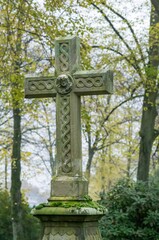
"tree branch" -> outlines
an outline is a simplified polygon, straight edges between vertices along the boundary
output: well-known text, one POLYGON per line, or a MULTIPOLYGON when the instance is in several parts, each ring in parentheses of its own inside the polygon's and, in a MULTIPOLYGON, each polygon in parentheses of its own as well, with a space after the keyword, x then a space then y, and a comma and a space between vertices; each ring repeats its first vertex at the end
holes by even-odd
MULTIPOLYGON (((138 65, 137 67, 135 63, 134 65, 132 61, 131 63, 131 60, 122 53, 119 51, 115 49, 108 47, 104 47, 104 48, 113 52, 121 56, 122 58, 123 56, 123 60, 124 59, 136 70, 141 78, 142 78, 141 72, 138 71, 138 65)), ((102 48, 103 50, 103 45, 102 47, 97 45, 90 46, 93 48, 102 48)))
POLYGON ((119 17, 125 22, 129 29, 132 34, 133 37, 136 43, 138 49, 141 56, 142 62, 143 60, 144 67, 146 67, 145 59, 142 51, 141 46, 133 29, 129 21, 118 12, 116 11, 112 8, 106 4, 106 7, 115 14, 119 17))
POLYGON ((138 64, 138 60, 137 60, 133 50, 131 48, 119 32, 112 23, 110 19, 108 17, 103 11, 103 10, 98 7, 98 6, 93 3, 91 3, 92 6, 98 10, 109 24, 113 30, 119 38, 124 44, 131 54, 132 57, 136 65, 136 68, 139 73, 141 74, 139 74, 141 77, 142 73, 141 70, 138 64))
POLYGON ((105 119, 103 121, 103 125, 104 123, 104 122, 108 120, 110 116, 117 108, 121 106, 127 102, 136 98, 139 98, 145 96, 143 95, 135 95, 137 96, 132 96, 128 98, 114 107, 109 113, 105 119))

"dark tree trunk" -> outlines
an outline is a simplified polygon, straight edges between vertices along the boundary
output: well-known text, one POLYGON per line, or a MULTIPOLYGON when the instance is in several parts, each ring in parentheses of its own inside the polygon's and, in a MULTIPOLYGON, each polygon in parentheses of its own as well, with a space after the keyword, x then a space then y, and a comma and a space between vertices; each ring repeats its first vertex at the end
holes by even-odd
POLYGON ((8 160, 6 155, 5 158, 5 189, 8 190, 8 160))
POLYGON ((93 159, 94 153, 95 153, 93 149, 91 149, 93 148, 89 149, 88 153, 89 157, 88 155, 88 161, 87 162, 85 175, 87 180, 88 180, 88 184, 90 180, 91 167, 93 159))
POLYGON ((18 108, 13 108, 13 119, 14 123, 13 134, 13 145, 12 149, 11 178, 11 200, 12 218, 13 238, 13 240, 22 240, 24 239, 24 235, 23 231, 22 222, 23 217, 22 216, 22 208, 21 204, 22 200, 21 191, 21 182, 20 178, 21 170, 21 126, 21 120, 20 109, 18 108))
MULTIPOLYGON (((140 133, 141 138, 140 143, 139 161, 138 166, 137 179, 140 180, 144 181, 148 181, 149 172, 152 146, 156 136, 155 129, 154 130, 155 124, 155 119, 157 115, 156 106, 156 100, 158 92, 158 85, 157 80, 159 61, 159 38, 157 29, 157 25, 159 22, 159 14, 154 6, 152 1, 151 18, 150 22, 149 43, 149 63, 147 69, 147 81, 145 84, 145 89, 143 106, 141 126, 140 133)), ((159 3, 158 1, 158 5, 159 7, 159 3)))
MULTIPOLYGON (((12 98, 13 116, 13 141, 12 145, 11 180, 11 208, 12 222, 13 236, 13 240, 25 240, 25 234, 23 222, 22 196, 21 191, 21 110, 23 103, 22 91, 23 87, 23 81, 21 73, 22 56, 23 51, 22 46, 22 39, 23 33, 21 29, 23 29, 23 25, 25 22, 24 11, 25 13, 25 6, 26 1, 22 1, 17 4, 15 9, 16 13, 16 27, 15 32, 11 32, 10 40, 15 39, 14 45, 11 44, 12 48, 12 67, 13 71, 11 75, 11 94, 12 98)), ((9 19, 10 23, 11 25, 11 19, 9 19)), ((10 32, 7 33, 10 34, 10 32)))
POLYGON ((90 180, 91 168, 92 163, 94 154, 95 154, 95 150, 94 149, 91 145, 91 132, 89 131, 87 132, 88 136, 88 160, 86 166, 86 170, 85 174, 87 181, 88 179, 88 184, 90 180))
MULTIPOLYGON (((140 136, 141 137, 140 144, 139 159, 138 166, 137 179, 140 180, 144 181, 148 181, 150 164, 151 153, 153 142, 155 138, 155 134, 154 129, 156 114, 156 108, 155 106, 148 103, 149 100, 150 102, 150 95, 148 98, 146 95, 147 93, 145 92, 144 102, 144 106, 143 108, 141 125, 140 136)), ((151 99, 153 103, 155 103, 156 95, 156 93, 148 93, 151 95, 151 99)))

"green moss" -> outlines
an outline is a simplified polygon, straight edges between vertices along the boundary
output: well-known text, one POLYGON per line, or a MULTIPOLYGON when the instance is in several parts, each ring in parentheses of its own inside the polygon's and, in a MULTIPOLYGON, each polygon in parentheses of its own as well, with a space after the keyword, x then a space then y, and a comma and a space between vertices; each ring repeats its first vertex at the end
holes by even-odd
POLYGON ((37 206, 36 205, 36 209, 40 209, 43 208, 45 203, 42 203, 37 206))
POLYGON ((90 197, 89 198, 88 197, 87 195, 87 199, 89 199, 90 200, 73 201, 51 201, 47 203, 43 203, 37 206, 36 209, 40 209, 44 207, 55 207, 72 208, 76 208, 78 209, 86 207, 91 208, 100 209, 98 210, 103 210, 103 207, 96 202, 92 201, 90 197))
POLYGON ((84 200, 91 201, 92 201, 92 199, 89 195, 85 195, 84 198, 84 200))

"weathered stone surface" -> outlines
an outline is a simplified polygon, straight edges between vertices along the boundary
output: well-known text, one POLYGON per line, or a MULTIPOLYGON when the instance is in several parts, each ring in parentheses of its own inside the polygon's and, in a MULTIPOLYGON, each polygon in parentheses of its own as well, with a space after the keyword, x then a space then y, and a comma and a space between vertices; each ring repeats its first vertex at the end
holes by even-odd
POLYGON ((56 228, 52 226, 52 227, 45 228, 45 232, 43 237, 42 240, 100 240, 102 239, 99 231, 97 227, 89 227, 88 229, 85 227, 76 227, 78 228, 72 227, 73 228, 67 227, 63 228, 57 227, 56 228))
POLYGON ((25 96, 29 98, 34 97, 56 97, 56 123, 57 127, 56 136, 57 148, 56 167, 51 189, 51 197, 70 197, 79 199, 88 194, 88 185, 86 179, 84 179, 82 171, 81 137, 81 128, 80 105, 80 95, 105 94, 112 93, 113 85, 113 76, 112 72, 108 70, 88 71, 80 71, 80 42, 78 37, 68 37, 66 38, 58 38, 55 42, 55 62, 56 76, 26 78, 25 87, 25 96))
POLYGON ((56 92, 55 88, 56 78, 53 76, 46 76, 44 77, 40 76, 38 77, 27 77, 25 81, 25 96, 28 98, 36 98, 41 97, 39 98, 46 97, 54 97, 56 96, 56 92))
POLYGON ((83 177, 79 178, 80 177, 67 177, 64 176, 60 177, 56 177, 56 182, 54 179, 52 180, 51 189, 51 198, 49 199, 53 199, 57 197, 63 197, 66 201, 66 198, 70 198, 70 196, 75 199, 79 198, 79 196, 86 196, 88 193, 88 184, 87 180, 83 177), (60 185, 60 190, 59 188, 60 185))
POLYGON ((43 223, 44 228, 44 232, 42 240, 59 240, 57 239, 66 240, 102 240, 101 235, 98 228, 98 221, 103 215, 103 211, 95 209, 96 208, 66 208, 54 207, 56 208, 50 207, 45 207, 38 210, 34 210, 34 215, 40 219, 43 223))
POLYGON ((75 87, 74 90, 77 94, 82 95, 92 95, 105 94, 109 94, 113 92, 113 75, 112 71, 96 70, 92 70, 90 71, 76 71, 73 75, 75 83, 75 87))
POLYGON ((57 221, 60 216, 63 216, 62 220, 66 221, 70 221, 69 220, 68 216, 72 217, 72 219, 75 219, 79 221, 95 221, 105 213, 105 211, 99 208, 100 209, 89 207, 80 207, 80 200, 79 202, 79 206, 77 207, 56 207, 46 206, 38 209, 34 208, 32 211, 32 214, 38 216, 43 219, 47 219, 47 217, 52 221, 58 222, 57 221), (52 215, 52 219, 51 217, 52 215))
POLYGON ((55 40, 55 64, 56 74, 55 76, 39 77, 33 77, 26 78, 25 85, 25 96, 29 98, 38 97, 36 98, 47 97, 56 97, 56 139, 57 153, 55 170, 51 185, 51 195, 49 200, 50 206, 41 204, 41 206, 37 209, 33 209, 33 214, 40 219, 43 225, 44 229, 42 240, 101 240, 101 236, 98 229, 98 221, 103 215, 103 211, 94 207, 80 207, 83 206, 89 206, 91 205, 83 205, 83 201, 88 193, 88 185, 87 180, 83 177, 82 166, 81 139, 81 129, 80 96, 85 95, 108 94, 112 93, 113 85, 113 76, 112 72, 108 70, 88 71, 80 71, 80 43, 78 37, 67 37, 65 38, 60 38, 55 40), (61 201, 65 201, 67 200, 71 201, 66 204, 68 208, 60 207, 51 207, 56 204, 61 206, 61 201), (70 207, 70 202, 74 200, 77 207, 70 207))

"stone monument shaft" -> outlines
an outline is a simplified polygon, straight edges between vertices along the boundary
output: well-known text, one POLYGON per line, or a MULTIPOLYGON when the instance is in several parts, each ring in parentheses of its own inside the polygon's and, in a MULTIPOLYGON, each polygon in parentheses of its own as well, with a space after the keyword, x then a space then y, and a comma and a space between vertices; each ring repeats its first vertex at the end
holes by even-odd
POLYGON ((78 37, 67 37, 65 38, 60 38, 55 40, 55 76, 39 77, 27 77, 25 83, 25 96, 29 98, 56 97, 56 134, 57 150, 56 165, 52 182, 51 193, 51 200, 66 198, 75 199, 79 199, 88 194, 88 188, 86 179, 83 177, 82 168, 81 137, 81 131, 80 96, 85 95, 110 94, 113 88, 113 75, 111 71, 102 70, 94 71, 80 71, 80 42, 78 37))

